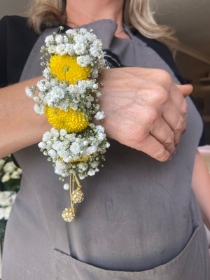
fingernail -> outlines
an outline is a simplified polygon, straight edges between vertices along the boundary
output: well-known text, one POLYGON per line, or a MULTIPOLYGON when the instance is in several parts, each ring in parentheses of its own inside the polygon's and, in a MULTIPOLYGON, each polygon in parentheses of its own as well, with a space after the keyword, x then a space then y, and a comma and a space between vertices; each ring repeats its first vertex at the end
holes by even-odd
POLYGON ((171 154, 171 156, 175 155, 176 153, 176 148, 171 154))
POLYGON ((167 161, 170 161, 172 158, 172 156, 170 156, 167 161))
POLYGON ((185 128, 182 132, 182 134, 185 134, 186 133, 186 129, 185 128))

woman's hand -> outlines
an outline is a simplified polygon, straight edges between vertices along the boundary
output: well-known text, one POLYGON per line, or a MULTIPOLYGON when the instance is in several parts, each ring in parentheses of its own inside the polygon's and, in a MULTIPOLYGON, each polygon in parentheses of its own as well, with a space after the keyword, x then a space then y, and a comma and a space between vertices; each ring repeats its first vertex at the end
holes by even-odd
POLYGON ((169 159, 175 150, 176 146, 179 142, 181 134, 185 132, 186 126, 186 122, 187 104, 184 97, 189 95, 192 91, 192 85, 187 85, 183 86, 175 85, 168 73, 162 70, 156 69, 132 68, 120 68, 105 70, 99 81, 103 83, 101 90, 102 96, 99 101, 101 105, 101 110, 105 111, 105 119, 103 123, 108 136, 123 144, 141 151, 160 161, 165 161, 169 159))

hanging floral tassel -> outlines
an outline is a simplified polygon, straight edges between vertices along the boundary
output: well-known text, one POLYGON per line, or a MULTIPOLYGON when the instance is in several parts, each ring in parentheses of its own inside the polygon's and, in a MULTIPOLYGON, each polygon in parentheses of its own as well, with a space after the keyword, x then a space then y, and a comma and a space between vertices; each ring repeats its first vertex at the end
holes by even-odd
POLYGON ((65 208, 65 209, 62 214, 63 219, 67 222, 70 222, 74 220, 76 212, 75 204, 77 203, 81 203, 84 199, 84 195, 81 189, 82 187, 76 175, 77 174, 71 174, 69 180, 69 185, 70 199, 70 203, 71 207, 69 208, 65 208), (76 184, 76 189, 75 186, 75 182, 76 184))

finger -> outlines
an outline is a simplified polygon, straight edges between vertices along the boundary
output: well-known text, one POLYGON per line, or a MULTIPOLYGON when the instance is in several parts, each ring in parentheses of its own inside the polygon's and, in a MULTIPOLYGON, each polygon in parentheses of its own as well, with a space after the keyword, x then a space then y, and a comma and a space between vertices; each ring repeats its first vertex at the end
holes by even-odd
POLYGON ((185 131, 186 127, 186 115, 182 115, 174 103, 170 102, 164 107, 164 108, 162 116, 164 120, 169 126, 170 127, 174 134, 174 144, 176 145, 179 143, 181 134, 185 131))
POLYGON ((193 90, 193 89, 192 85, 188 85, 190 84, 186 85, 176 85, 183 95, 185 97, 189 96, 192 92, 193 90))
POLYGON ((148 135, 148 136, 145 140, 135 147, 136 149, 141 151, 145 153, 151 157, 161 162, 163 162, 168 160, 171 158, 171 154, 167 151, 161 143, 151 135, 148 135))
POLYGON ((187 103, 184 97, 183 98, 183 94, 180 90, 180 88, 181 86, 172 85, 170 93, 171 101, 172 99, 172 105, 174 102, 174 106, 177 107, 178 110, 184 119, 184 120, 186 119, 187 109, 187 103))
POLYGON ((171 128, 165 121, 163 118, 159 118, 153 125, 153 126, 150 131, 151 135, 162 144, 167 151, 171 154, 173 154, 175 150, 175 137, 174 133, 171 128))

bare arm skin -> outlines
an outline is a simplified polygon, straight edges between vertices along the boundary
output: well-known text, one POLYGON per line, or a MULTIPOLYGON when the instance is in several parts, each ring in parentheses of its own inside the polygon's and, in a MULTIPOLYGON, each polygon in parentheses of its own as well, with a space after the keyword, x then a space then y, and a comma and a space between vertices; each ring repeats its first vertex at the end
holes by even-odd
POLYGON ((196 155, 195 159, 193 175, 192 184, 192 188, 193 190, 200 207, 202 214, 204 222, 210 231, 210 175, 203 159, 199 152, 197 152, 196 155))
MULTIPOLYGON (((168 73, 162 70, 156 70, 140 68, 122 68, 116 69, 104 70, 104 73, 100 79, 105 86, 100 89, 103 94, 100 99, 101 109, 107 114, 103 124, 108 137, 112 138, 123 144, 144 152, 160 161, 164 161, 168 159, 175 149, 175 146, 179 141, 181 133, 185 130, 187 106, 184 97, 190 94, 192 90, 192 86, 176 86, 168 73)), ((31 145, 37 143, 41 140, 43 133, 51 128, 44 116, 36 115, 33 109, 35 103, 25 95, 25 87, 34 85, 42 78, 40 77, 28 81, 4 88, 0 89, 0 158, 12 153, 18 150, 31 145)))
POLYGON ((43 133, 50 129, 50 126, 47 121, 44 115, 38 115, 34 112, 33 107, 35 103, 33 100, 26 96, 25 91, 26 86, 34 86, 41 77, 24 82, 20 83, 0 89, 0 154, 0 158, 5 156, 18 150, 36 143, 40 141, 42 137, 43 133))

